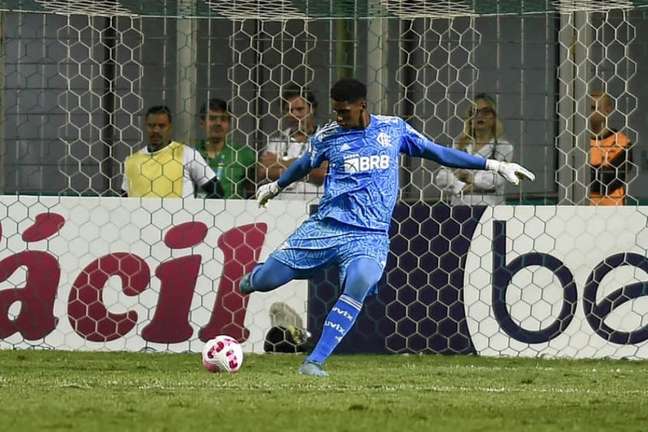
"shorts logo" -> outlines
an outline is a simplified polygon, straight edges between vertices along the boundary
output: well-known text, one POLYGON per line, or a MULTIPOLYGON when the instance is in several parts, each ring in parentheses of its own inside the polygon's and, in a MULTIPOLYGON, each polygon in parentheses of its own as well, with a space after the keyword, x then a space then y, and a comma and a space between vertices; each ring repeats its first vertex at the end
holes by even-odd
POLYGON ((389 155, 380 155, 364 156, 352 155, 344 159, 344 168, 346 173, 354 173, 378 170, 384 170, 389 167, 390 159, 389 155))
POLYGON ((378 142, 381 146, 386 147, 390 147, 391 145, 389 135, 383 132, 382 132, 378 135, 377 140, 378 142))

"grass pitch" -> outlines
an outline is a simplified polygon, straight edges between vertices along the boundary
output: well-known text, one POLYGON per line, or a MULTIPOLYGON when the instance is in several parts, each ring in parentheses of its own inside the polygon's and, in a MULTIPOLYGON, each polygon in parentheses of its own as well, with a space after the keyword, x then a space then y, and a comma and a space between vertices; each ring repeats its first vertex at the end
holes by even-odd
POLYGON ((332 377, 319 379, 300 376, 295 372, 303 357, 288 355, 248 355, 241 371, 235 375, 211 374, 202 369, 199 354, 91 353, 49 351, 0 351, 0 431, 202 431, 312 431, 316 432, 345 431, 648 431, 648 363, 623 361, 565 361, 529 359, 493 359, 468 356, 334 356, 326 366, 332 377))

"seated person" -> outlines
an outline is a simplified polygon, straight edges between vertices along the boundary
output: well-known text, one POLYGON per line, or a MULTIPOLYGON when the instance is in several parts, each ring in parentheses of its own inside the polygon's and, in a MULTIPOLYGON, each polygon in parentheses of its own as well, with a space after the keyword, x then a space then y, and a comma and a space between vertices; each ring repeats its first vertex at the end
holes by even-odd
MULTIPOLYGON (((308 138, 316 132, 315 113, 317 102, 313 93, 309 90, 296 85, 289 85, 282 94, 283 128, 278 135, 270 138, 267 146, 261 155, 257 172, 257 177, 261 183, 275 182, 284 171, 308 150, 308 138)), ((279 199, 292 200, 304 200, 308 202, 314 202, 321 196, 323 191, 322 187, 328 166, 325 161, 322 166, 310 172, 305 179, 292 184, 285 189, 279 199)))
MULTIPOLYGON (((256 152, 249 147, 236 144, 230 139, 231 121, 231 115, 226 102, 220 99, 212 98, 202 106, 200 113, 200 125, 205 134, 206 139, 197 142, 196 148, 214 171, 219 182, 222 185, 225 199, 242 199, 247 198, 254 194, 255 189, 254 178, 254 169, 256 165, 256 152)), ((199 196, 203 195, 199 191, 199 196)))
POLYGON ((614 102, 609 95, 600 91, 596 91, 591 93, 591 114, 589 119, 590 127, 590 152, 591 182, 589 190, 590 205, 612 206, 625 204, 626 193, 629 174, 632 167, 631 141, 624 133, 608 128, 608 117, 614 110, 614 102))
MULTIPOLYGON (((482 93, 476 96, 464 122, 464 130, 455 147, 460 150, 489 159, 511 162, 513 154, 513 147, 503 136, 503 127, 497 116, 495 100, 486 94, 482 93)), ((438 172, 435 178, 435 184, 441 189, 444 196, 449 198, 450 204, 455 205, 498 205, 506 203, 504 194, 505 182, 503 178, 495 173, 487 171, 477 171, 442 167, 438 172)))

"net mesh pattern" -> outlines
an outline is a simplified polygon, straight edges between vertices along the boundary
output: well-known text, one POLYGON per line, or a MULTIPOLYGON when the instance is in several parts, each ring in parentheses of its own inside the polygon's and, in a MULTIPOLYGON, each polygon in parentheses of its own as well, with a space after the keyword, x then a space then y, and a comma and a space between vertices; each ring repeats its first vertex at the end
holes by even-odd
MULTIPOLYGON (((355 328, 340 347, 340 351, 475 353, 493 355, 646 357, 646 286, 648 231, 645 206, 648 159, 645 143, 648 91, 641 81, 648 68, 646 1, 299 1, 53 1, 1 1, 0 148, 5 168, 1 178, 0 347, 199 351, 203 340, 225 332, 245 342, 246 351, 302 350, 318 337, 325 315, 341 291, 336 269, 322 271, 311 282, 297 281, 269 295, 241 296, 236 289, 243 274, 268 256, 312 212, 318 191, 274 202, 264 211, 249 199, 271 174, 258 167, 273 142, 301 146, 285 132, 296 124, 288 111, 289 91, 316 97, 306 107, 320 126, 332 119, 328 90, 338 78, 352 76, 368 83, 368 105, 374 113, 399 116, 437 143, 521 163, 536 173, 537 181, 513 187, 470 173, 444 170, 433 162, 407 157, 401 159, 401 192, 392 223, 390 255, 378 295, 369 299, 355 328), (224 200, 121 198, 125 159, 147 145, 146 111, 150 106, 167 105, 173 114, 173 139, 194 148, 210 133, 200 112, 203 104, 214 97, 227 102, 231 116, 227 141, 234 156, 227 175, 239 175, 238 196, 224 200), (605 171, 623 190, 621 207, 594 206, 591 193, 602 172, 592 153, 593 137, 599 131, 624 135, 628 146, 616 145, 622 161, 605 171), (480 193, 455 188, 459 178, 485 182, 480 193), (491 127, 486 148, 474 130, 491 127), (265 340, 271 334, 290 335, 292 342, 265 340)), ((295 156, 285 147, 277 157, 288 160, 295 156)))

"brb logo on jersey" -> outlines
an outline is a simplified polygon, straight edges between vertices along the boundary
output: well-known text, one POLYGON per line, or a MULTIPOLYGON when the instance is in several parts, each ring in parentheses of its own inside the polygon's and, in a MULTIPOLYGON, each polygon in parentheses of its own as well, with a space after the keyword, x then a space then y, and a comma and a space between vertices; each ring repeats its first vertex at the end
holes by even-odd
POLYGON ((381 169, 379 170, 384 170, 389 167, 390 159, 389 155, 374 155, 368 156, 350 155, 344 158, 344 169, 346 173, 355 173, 371 171, 381 169))

